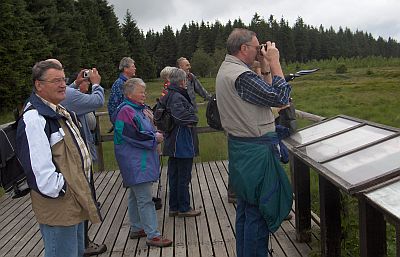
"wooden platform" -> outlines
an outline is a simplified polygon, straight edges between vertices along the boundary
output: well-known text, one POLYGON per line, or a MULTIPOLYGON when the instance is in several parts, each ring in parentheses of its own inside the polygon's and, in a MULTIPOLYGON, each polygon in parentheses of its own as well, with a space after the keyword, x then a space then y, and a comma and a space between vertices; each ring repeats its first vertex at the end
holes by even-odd
MULTIPOLYGON (((218 257, 229 256, 236 256, 235 245, 235 205, 227 203, 227 161, 196 163, 193 167, 191 190, 192 201, 195 208, 202 210, 202 215, 195 218, 174 218, 168 217, 167 177, 165 168, 162 172, 160 186, 161 190, 157 191, 158 185, 154 184, 154 195, 158 194, 162 198, 163 208, 157 211, 159 228, 164 236, 174 240, 173 247, 160 249, 146 246, 144 239, 135 240, 129 239, 128 235, 130 226, 127 211, 127 203, 128 195, 126 189, 122 187, 122 181, 119 171, 102 172, 96 174, 95 183, 98 200, 101 204, 101 210, 104 220, 101 224, 90 225, 89 235, 96 243, 105 243, 109 250, 100 256, 185 256, 195 257, 214 256, 218 257)), ((17 200, 4 196, 0 200, 0 256, 44 256, 43 245, 40 232, 30 205, 30 197, 25 197, 17 200)), ((311 251, 311 245, 296 242, 294 232, 294 219, 283 222, 282 226, 272 237, 273 256, 286 256, 290 257, 303 256, 308 256, 311 251)))

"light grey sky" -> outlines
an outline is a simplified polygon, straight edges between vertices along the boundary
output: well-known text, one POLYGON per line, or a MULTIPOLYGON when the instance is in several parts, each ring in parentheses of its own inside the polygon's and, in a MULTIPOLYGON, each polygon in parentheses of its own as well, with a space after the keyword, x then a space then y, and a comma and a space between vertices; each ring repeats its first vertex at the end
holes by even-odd
POLYGON ((305 24, 317 27, 321 25, 327 30, 331 25, 337 32, 339 25, 343 28, 348 27, 354 32, 358 29, 372 34, 376 38, 381 35, 386 40, 390 37, 400 42, 400 0, 276 0, 172 0, 107 0, 114 6, 114 10, 119 19, 121 24, 128 8, 139 27, 146 33, 150 29, 161 32, 166 25, 170 25, 174 30, 180 30, 184 23, 189 24, 192 20, 200 24, 202 20, 214 23, 218 19, 224 26, 228 20, 232 21, 240 17, 247 26, 256 12, 267 21, 271 13, 278 22, 282 17, 292 26, 297 18, 301 17, 305 24))

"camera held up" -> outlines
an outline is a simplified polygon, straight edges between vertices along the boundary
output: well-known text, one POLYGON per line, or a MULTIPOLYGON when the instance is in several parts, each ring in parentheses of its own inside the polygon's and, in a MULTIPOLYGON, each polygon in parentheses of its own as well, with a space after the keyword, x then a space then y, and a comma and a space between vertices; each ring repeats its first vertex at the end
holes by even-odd
POLYGON ((87 78, 87 80, 90 76, 90 74, 91 70, 85 70, 83 73, 83 78, 87 78))

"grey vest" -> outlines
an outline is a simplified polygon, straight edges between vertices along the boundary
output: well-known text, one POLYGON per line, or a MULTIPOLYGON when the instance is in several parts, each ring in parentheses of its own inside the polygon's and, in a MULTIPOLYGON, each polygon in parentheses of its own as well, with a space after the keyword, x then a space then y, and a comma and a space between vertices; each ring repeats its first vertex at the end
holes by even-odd
POLYGON ((236 78, 246 71, 252 71, 241 60, 231 55, 227 55, 218 72, 216 79, 216 89, 217 103, 221 119, 222 126, 227 133, 234 136, 245 137, 258 137, 275 130, 274 117, 270 107, 260 106, 249 103, 241 99, 236 90, 235 85, 236 78))

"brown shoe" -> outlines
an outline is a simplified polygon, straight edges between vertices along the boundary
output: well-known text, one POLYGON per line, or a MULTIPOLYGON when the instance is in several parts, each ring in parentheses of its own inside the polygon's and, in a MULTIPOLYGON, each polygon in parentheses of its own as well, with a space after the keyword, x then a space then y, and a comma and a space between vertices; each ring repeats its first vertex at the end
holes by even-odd
POLYGON ((151 239, 152 240, 148 239, 146 240, 146 244, 149 246, 163 247, 167 247, 171 245, 172 245, 172 241, 163 237, 164 236, 159 236, 151 239))
POLYGON ((85 250, 84 255, 85 257, 87 256, 98 255, 103 253, 107 251, 107 246, 104 244, 97 244, 91 241, 90 240, 85 250))
POLYGON ((143 229, 141 230, 134 232, 136 231, 130 231, 129 233, 129 237, 132 239, 137 239, 142 237, 146 237, 147 235, 143 229))
POLYGON ((190 209, 189 211, 185 212, 180 212, 178 213, 178 217, 193 217, 198 216, 202 213, 201 212, 200 210, 190 209))
POLYGON ((177 211, 169 211, 169 217, 173 217, 177 216, 179 212, 177 211))

